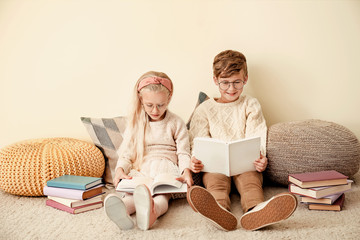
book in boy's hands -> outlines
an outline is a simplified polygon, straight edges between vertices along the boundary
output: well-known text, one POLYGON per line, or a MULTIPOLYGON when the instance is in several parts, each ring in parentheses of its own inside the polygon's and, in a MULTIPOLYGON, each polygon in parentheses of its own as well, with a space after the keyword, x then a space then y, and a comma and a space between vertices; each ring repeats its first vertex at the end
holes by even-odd
POLYGON ((60 197, 65 198, 82 200, 90 198, 103 193, 103 184, 101 184, 86 190, 82 190, 65 188, 52 187, 44 186, 44 187, 43 191, 44 195, 49 196, 60 197))
POLYGON ((60 210, 68 212, 72 214, 76 214, 100 208, 103 206, 103 202, 102 201, 100 202, 91 203, 86 205, 75 207, 69 207, 58 202, 57 202, 50 199, 46 200, 46 205, 57 209, 60 210))
POLYGON ((290 174, 288 178, 289 182, 293 183, 300 187, 305 188, 324 186, 336 185, 347 184, 347 181, 348 177, 334 170, 330 170, 328 171, 308 172, 304 173, 290 174))
POLYGON ((260 157, 260 137, 254 137, 227 142, 212 138, 195 137, 194 140, 194 156, 204 164, 203 172, 213 172, 225 174, 227 176, 234 176, 249 171, 256 171, 254 164, 254 161, 260 157))
POLYGON ((149 177, 144 177, 140 176, 138 177, 134 177, 131 179, 122 179, 117 186, 116 191, 127 192, 133 193, 137 185, 144 184, 149 188, 152 195, 159 194, 170 193, 174 193, 187 192, 187 184, 176 180, 177 177, 172 174, 168 174, 164 173, 158 175, 153 179, 149 177))
POLYGON ((344 192, 339 192, 341 193, 334 194, 321 198, 316 199, 314 198, 303 196, 300 197, 300 201, 303 203, 314 203, 323 204, 327 204, 329 205, 334 203, 343 193, 344 192))
POLYGON ((350 180, 347 180, 347 184, 341 185, 332 186, 328 186, 309 188, 302 188, 294 184, 290 184, 289 186, 289 190, 291 193, 309 197, 316 198, 316 199, 325 197, 334 194, 347 191, 351 189, 351 183, 354 181, 350 180))
POLYGON ((97 195, 97 196, 84 200, 70 199, 58 197, 50 196, 48 196, 48 199, 50 199, 54 201, 69 207, 73 208, 86 205, 93 203, 98 203, 103 202, 103 195, 97 195))
POLYGON ((308 208, 311 210, 322 210, 337 211, 341 211, 344 205, 345 198, 345 194, 342 194, 334 203, 330 205, 328 204, 319 204, 313 203, 315 204, 308 204, 308 208))
POLYGON ((74 189, 85 190, 100 184, 102 183, 102 179, 97 177, 80 176, 70 175, 64 175, 59 177, 58 177, 51 180, 47 181, 47 185, 48 187, 69 188, 74 189))

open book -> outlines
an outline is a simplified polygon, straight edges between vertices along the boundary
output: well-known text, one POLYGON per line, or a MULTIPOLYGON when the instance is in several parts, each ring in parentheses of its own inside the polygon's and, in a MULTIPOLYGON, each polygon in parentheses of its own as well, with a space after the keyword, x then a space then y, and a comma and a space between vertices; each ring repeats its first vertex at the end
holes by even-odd
POLYGON ((134 177, 131 179, 122 179, 117 186, 116 191, 126 192, 133 193, 137 185, 144 184, 149 188, 152 195, 159 194, 170 193, 174 193, 187 192, 187 184, 176 180, 177 176, 172 174, 168 174, 164 173, 158 175, 153 179, 149 177, 134 177))
POLYGON ((203 172, 213 172, 220 173, 224 174, 228 176, 232 176, 240 174, 249 171, 256 171, 254 164, 254 161, 260 157, 260 137, 255 137, 238 140, 229 142, 225 142, 214 138, 208 138, 198 137, 194 139, 194 156, 204 164, 203 172))

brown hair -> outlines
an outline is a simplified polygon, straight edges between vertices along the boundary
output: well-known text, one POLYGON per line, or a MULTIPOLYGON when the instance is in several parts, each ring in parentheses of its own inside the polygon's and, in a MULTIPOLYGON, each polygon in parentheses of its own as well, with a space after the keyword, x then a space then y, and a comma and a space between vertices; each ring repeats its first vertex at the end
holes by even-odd
POLYGON ((231 50, 225 50, 216 55, 214 59, 213 66, 213 73, 216 78, 221 77, 229 77, 243 70, 246 77, 248 75, 247 68, 246 57, 241 53, 237 51, 231 50))

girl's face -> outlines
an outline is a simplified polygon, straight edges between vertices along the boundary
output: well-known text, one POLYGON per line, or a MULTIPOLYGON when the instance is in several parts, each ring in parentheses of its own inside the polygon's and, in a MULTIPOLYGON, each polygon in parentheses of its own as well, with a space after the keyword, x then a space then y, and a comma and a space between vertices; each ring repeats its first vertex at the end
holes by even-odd
POLYGON ((223 103, 227 103, 236 101, 240 96, 243 90, 243 86, 245 85, 247 81, 247 76, 246 78, 243 70, 241 70, 241 71, 226 78, 219 77, 214 79, 215 84, 219 87, 219 89, 221 96, 217 101, 218 102, 223 103))
POLYGON ((170 101, 170 97, 168 93, 164 91, 155 91, 145 90, 141 92, 141 101, 143 105, 145 111, 150 118, 150 121, 159 121, 165 118, 165 112, 170 101))

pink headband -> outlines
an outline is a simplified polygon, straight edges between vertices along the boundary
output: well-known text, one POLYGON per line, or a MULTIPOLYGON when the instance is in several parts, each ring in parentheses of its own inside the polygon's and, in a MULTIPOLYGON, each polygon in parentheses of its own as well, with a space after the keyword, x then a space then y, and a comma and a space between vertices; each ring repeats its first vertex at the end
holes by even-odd
POLYGON ((138 86, 138 90, 139 92, 142 88, 151 84, 160 84, 164 86, 171 92, 172 92, 172 85, 170 80, 166 78, 156 77, 146 77, 148 78, 144 78, 139 84, 138 86))

